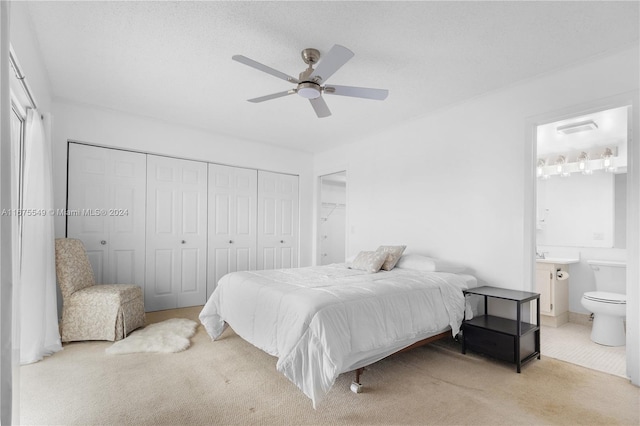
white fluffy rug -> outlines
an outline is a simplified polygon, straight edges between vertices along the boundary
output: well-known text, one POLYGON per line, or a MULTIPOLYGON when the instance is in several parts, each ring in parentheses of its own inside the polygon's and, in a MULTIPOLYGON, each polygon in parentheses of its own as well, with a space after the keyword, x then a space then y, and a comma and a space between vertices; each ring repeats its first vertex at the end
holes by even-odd
POLYGON ((151 324, 142 329, 136 330, 124 339, 117 342, 105 350, 107 354, 123 354, 145 352, 159 352, 166 353, 179 352, 187 349, 190 345, 190 340, 188 339, 194 335, 198 324, 192 320, 181 318, 173 318, 157 323, 151 324))

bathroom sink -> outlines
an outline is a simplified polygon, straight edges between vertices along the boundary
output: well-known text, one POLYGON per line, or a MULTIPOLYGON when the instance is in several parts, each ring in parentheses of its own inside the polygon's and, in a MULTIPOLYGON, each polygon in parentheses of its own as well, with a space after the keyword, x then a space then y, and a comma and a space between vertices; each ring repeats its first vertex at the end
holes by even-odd
POLYGON ((537 257, 536 262, 544 263, 561 264, 567 264, 578 263, 581 261, 577 258, 572 258, 552 257, 548 257, 543 259, 538 258, 537 257))

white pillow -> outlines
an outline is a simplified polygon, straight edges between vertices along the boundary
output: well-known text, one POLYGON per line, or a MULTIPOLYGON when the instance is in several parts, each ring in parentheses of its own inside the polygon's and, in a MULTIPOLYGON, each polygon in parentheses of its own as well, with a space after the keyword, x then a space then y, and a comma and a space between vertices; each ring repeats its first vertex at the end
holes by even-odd
POLYGON ((356 269, 365 271, 371 273, 375 273, 379 271, 382 265, 387 258, 387 254, 383 252, 371 251, 361 251, 352 263, 350 267, 352 269, 356 269))
POLYGON ((441 272, 460 273, 466 270, 466 266, 453 262, 431 258, 426 256, 415 254, 408 254, 402 256, 396 265, 397 268, 431 272, 441 272))
POLYGON ((386 258, 381 268, 383 270, 389 271, 393 269, 396 265, 402 254, 406 248, 406 245, 400 245, 396 246, 381 246, 375 251, 382 252, 386 254, 386 258))
POLYGON ((434 272, 436 271, 436 267, 435 260, 431 258, 424 256, 416 254, 406 254, 401 257, 397 263, 395 267, 402 269, 409 269, 421 271, 434 272))

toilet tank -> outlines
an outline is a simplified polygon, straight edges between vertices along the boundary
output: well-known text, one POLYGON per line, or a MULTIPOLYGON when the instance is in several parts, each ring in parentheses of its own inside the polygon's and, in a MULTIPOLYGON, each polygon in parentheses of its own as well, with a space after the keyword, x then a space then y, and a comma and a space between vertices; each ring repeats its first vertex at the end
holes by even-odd
POLYGON ((595 277, 597 291, 604 291, 622 294, 626 294, 626 263, 618 261, 592 260, 587 261, 594 273, 595 277))

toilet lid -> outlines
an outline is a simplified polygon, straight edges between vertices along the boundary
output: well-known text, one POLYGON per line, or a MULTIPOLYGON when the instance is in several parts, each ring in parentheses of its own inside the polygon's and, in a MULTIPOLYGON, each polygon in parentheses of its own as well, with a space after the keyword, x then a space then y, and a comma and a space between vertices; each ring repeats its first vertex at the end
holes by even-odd
POLYGON ((584 293, 584 298, 590 300, 606 303, 619 304, 626 304, 626 295, 617 293, 605 292, 595 291, 597 292, 588 292, 584 293))

